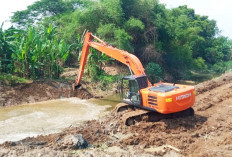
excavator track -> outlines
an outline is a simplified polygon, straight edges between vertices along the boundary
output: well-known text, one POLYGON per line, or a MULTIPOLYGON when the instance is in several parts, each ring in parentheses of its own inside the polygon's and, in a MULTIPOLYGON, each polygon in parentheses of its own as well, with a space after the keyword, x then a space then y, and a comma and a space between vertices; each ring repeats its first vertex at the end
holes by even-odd
POLYGON ((117 104, 115 108, 115 112, 121 112, 129 110, 130 111, 134 109, 134 106, 126 104, 127 103, 120 103, 118 104, 117 104))
POLYGON ((143 119, 145 116, 146 115, 151 111, 149 111, 138 109, 137 110, 125 113, 122 117, 123 123, 128 126, 133 125, 136 123, 134 122, 139 122, 145 119, 143 119))
POLYGON ((187 109, 183 111, 178 112, 169 114, 161 114, 157 112, 144 110, 139 108, 134 107, 136 106, 126 104, 124 103, 119 103, 116 107, 116 112, 121 112, 126 111, 121 118, 124 124, 128 126, 133 125, 137 122, 143 121, 150 122, 155 122, 159 121, 163 119, 172 119, 185 117, 194 115, 194 110, 191 108, 187 109))

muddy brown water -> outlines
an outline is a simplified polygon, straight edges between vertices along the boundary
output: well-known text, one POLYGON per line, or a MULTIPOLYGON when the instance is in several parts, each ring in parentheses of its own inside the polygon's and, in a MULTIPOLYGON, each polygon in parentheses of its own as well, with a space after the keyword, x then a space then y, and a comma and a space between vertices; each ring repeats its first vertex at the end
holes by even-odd
POLYGON ((116 106, 117 104, 122 102, 121 97, 120 95, 116 94, 115 95, 111 95, 104 98, 98 99, 90 99, 89 101, 97 104, 102 106, 106 106, 109 105, 109 108, 108 106, 107 111, 109 111, 113 110, 116 106))
POLYGON ((15 106, 11 106, 4 108, 0 108, 0 143, 7 141, 17 141, 27 137, 30 137, 40 135, 45 135, 62 131, 64 129, 70 126, 75 126, 79 124, 84 121, 88 120, 97 119, 100 114, 106 111, 113 109, 116 104, 121 101, 119 95, 114 95, 102 99, 98 99, 82 100, 78 98, 69 98, 53 100, 36 103, 26 104, 15 106))

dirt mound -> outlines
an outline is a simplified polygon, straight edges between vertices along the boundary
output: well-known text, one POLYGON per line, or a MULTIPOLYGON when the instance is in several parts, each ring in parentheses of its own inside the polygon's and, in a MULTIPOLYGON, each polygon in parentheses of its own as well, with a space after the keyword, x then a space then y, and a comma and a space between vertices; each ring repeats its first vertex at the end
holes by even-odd
POLYGON ((17 104, 31 103, 35 102, 48 100, 53 99, 57 99, 65 97, 78 97, 82 99, 87 99, 93 97, 91 93, 89 93, 86 89, 82 88, 80 88, 75 91, 72 90, 72 83, 70 82, 60 82, 49 80, 45 81, 35 81, 31 83, 23 84, 19 84, 11 87, 3 84, 0 84, 0 106, 19 105, 17 104))
POLYGON ((232 121, 231 117, 232 113, 232 74, 228 73, 216 79, 199 84, 196 87, 197 93, 196 102, 194 106, 195 113, 196 114, 192 117, 173 119, 165 119, 158 122, 148 122, 150 123, 141 122, 127 128, 124 132, 127 133, 133 133, 133 135, 121 140, 115 144, 123 146, 130 145, 141 145, 145 148, 154 147, 159 147, 167 144, 179 149, 181 154, 187 156, 231 156, 232 152, 232 138, 228 138, 232 136, 232 121))
POLYGON ((225 74, 224 74, 221 76, 212 80, 206 81, 202 83, 200 83, 197 85, 195 87, 197 91, 197 95, 201 94, 208 91, 212 90, 217 87, 230 83, 231 83, 232 79, 232 73, 227 73, 225 74))
POLYGON ((231 156, 232 152, 232 138, 228 138, 232 136, 232 121, 231 117, 232 113, 232 73, 228 73, 223 75, 220 77, 213 80, 201 83, 196 86, 197 94, 196 98, 196 102, 194 106, 195 114, 193 117, 180 118, 176 119, 165 119, 158 122, 148 122, 150 123, 141 122, 127 128, 123 133, 134 133, 129 137, 125 138, 115 144, 123 146, 130 145, 141 145, 145 148, 154 147, 159 147, 167 144, 179 149, 181 154, 187 156, 231 156))
POLYGON ((28 138, 18 142, 7 142, 0 146, 4 150, 10 151, 5 156, 9 155, 12 151, 16 151, 19 155, 26 154, 19 151, 23 148, 26 148, 27 152, 34 152, 35 150, 49 148, 50 152, 55 151, 64 155, 67 151, 71 152, 74 151, 73 156, 78 155, 74 153, 80 153, 79 156, 86 154, 96 156, 104 156, 108 155, 113 156, 150 156, 154 155, 159 156, 200 156, 204 157, 211 156, 231 156, 232 152, 232 98, 232 74, 228 73, 216 79, 199 84, 196 87, 197 93, 195 106, 194 104, 195 115, 190 117, 171 119, 166 119, 156 122, 146 122, 142 121, 128 127, 124 125, 120 118, 123 113, 117 114, 113 112, 110 114, 97 120, 85 122, 78 127, 71 127, 65 130, 61 133, 45 136, 40 136, 36 138, 28 138), (59 143, 65 136, 71 134, 82 134, 94 147, 94 149, 82 150, 70 150, 66 146, 59 143))

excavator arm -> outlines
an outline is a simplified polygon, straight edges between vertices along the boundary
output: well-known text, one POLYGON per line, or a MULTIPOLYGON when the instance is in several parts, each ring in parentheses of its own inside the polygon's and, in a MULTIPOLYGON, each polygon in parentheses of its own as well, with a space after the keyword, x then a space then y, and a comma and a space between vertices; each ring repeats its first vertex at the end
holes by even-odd
MULTIPOLYGON (((82 50, 79 69, 77 76, 75 80, 75 86, 78 86, 80 82, 84 71, 85 65, 87 61, 87 57, 89 52, 89 48, 92 47, 105 54, 110 57, 115 59, 128 66, 130 70, 131 71, 132 71, 134 75, 145 75, 145 72, 142 64, 138 58, 134 55, 125 51, 115 48, 109 45, 101 40, 97 37, 92 34, 91 32, 87 32, 85 36, 84 44, 82 50), (97 40, 99 42, 95 42, 93 39, 97 40)), ((149 86, 151 86, 150 82, 148 81, 149 86)))
MULTIPOLYGON (((146 79, 145 74, 146 76, 143 66, 138 58, 134 55, 125 51, 115 48, 109 45, 101 40, 97 37, 93 35, 90 32, 86 34, 82 51, 80 62, 79 71, 76 78, 75 83, 75 87, 77 87, 81 81, 90 47, 94 48, 110 57, 115 59, 119 61, 128 66, 131 72, 131 76, 127 76, 122 79, 122 90, 123 88, 123 80, 129 81, 129 90, 123 99, 124 103, 120 103, 116 108, 118 111, 124 108, 128 109, 129 106, 143 109, 145 110, 136 110, 125 114, 122 118, 128 125, 130 120, 134 119, 139 120, 144 114, 149 116, 148 112, 155 111, 164 114, 175 113, 188 114, 194 114, 192 107, 195 101, 195 90, 194 86, 166 83, 158 83, 151 87, 151 83, 146 79)), ((150 118, 145 119, 151 119, 155 117, 155 114, 150 118)), ((123 91, 121 94, 123 95, 123 91)))

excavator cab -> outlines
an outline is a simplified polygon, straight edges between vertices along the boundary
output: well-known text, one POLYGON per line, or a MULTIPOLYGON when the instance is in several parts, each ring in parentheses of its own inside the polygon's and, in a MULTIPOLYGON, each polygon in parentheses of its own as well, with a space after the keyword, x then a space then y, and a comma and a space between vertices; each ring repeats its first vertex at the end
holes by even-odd
POLYGON ((121 87, 121 95, 123 102, 130 105, 141 106, 142 104, 141 96, 140 91, 140 89, 148 87, 147 75, 130 75, 122 78, 121 87))

